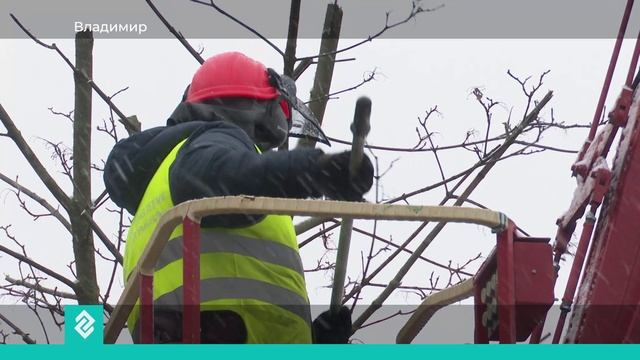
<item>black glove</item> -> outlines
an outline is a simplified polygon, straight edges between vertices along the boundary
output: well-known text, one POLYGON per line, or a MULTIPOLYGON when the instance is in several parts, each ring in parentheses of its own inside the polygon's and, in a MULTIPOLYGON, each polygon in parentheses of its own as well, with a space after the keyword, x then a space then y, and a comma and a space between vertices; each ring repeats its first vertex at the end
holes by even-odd
POLYGON ((314 341, 315 344, 347 344, 352 332, 352 323, 350 310, 345 306, 341 306, 336 314, 334 314, 329 310, 322 313, 314 320, 312 325, 314 341))
POLYGON ((324 154, 319 157, 317 166, 319 171, 317 182, 320 192, 329 198, 336 200, 361 201, 363 194, 369 191, 373 183, 374 168, 369 158, 364 155, 357 173, 351 175, 349 167, 351 152, 348 151, 336 154, 324 154))

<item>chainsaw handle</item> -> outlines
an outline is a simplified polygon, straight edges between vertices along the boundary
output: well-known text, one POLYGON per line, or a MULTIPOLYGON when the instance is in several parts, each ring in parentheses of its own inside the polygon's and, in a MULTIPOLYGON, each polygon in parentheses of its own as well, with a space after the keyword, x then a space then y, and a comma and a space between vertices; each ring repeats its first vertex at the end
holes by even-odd
POLYGON ((361 164, 364 154, 364 144, 370 128, 371 100, 367 97, 362 96, 357 100, 355 110, 353 123, 351 125, 351 131, 353 135, 352 147, 350 161, 350 173, 352 177, 357 173, 361 164))
MULTIPOLYGON (((342 299, 344 295, 344 286, 348 261, 350 244, 353 222, 353 218, 343 218, 341 226, 333 285, 332 291, 330 308, 333 314, 337 314, 342 304, 342 299)), ((360 97, 356 103, 354 118, 351 128, 353 139, 350 160, 350 171, 351 177, 358 172, 364 155, 364 144, 370 128, 371 100, 367 97, 360 97)))

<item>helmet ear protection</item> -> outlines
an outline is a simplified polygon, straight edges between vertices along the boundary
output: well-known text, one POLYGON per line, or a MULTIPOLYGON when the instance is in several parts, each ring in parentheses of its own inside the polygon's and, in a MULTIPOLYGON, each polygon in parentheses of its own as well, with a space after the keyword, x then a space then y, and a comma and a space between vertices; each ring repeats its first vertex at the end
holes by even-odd
POLYGON ((318 120, 308 106, 296 96, 297 89, 293 79, 285 75, 278 74, 275 70, 268 68, 267 73, 270 85, 276 89, 283 101, 279 102, 289 122, 290 129, 289 136, 304 138, 310 138, 330 146, 330 142, 318 124, 318 120))

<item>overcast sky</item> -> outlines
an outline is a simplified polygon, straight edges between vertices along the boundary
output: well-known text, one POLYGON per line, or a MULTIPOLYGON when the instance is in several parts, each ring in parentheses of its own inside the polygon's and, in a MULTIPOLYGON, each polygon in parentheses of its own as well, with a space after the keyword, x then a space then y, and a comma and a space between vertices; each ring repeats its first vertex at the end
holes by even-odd
MULTIPOLYGON (((429 119, 429 130, 437 133, 433 140, 439 146, 460 143, 469 129, 484 131, 484 115, 471 92, 475 88, 502 104, 495 109, 494 120, 499 125, 511 115, 514 124, 522 118, 526 100, 518 84, 507 75, 507 70, 534 83, 545 70, 551 70, 535 99, 541 99, 548 90, 554 90, 554 98, 541 115, 549 121, 551 107, 556 121, 586 124, 591 121, 613 44, 613 39, 454 39, 405 39, 391 38, 373 41, 343 55, 356 60, 336 64, 332 92, 358 84, 366 74, 375 69, 377 79, 328 103, 323 127, 329 136, 349 140, 355 98, 367 94, 373 101, 369 144, 408 148, 416 144, 416 119, 436 104, 441 114, 429 119)), ((66 113, 73 109, 73 75, 65 63, 54 53, 26 39, 0 39, 0 101, 50 171, 70 194, 71 188, 42 138, 71 146, 71 123, 65 118, 53 115, 47 108, 66 113)), ((144 129, 162 125, 176 105, 198 64, 176 40, 167 37, 163 39, 97 39, 94 48, 94 80, 108 95, 124 88, 129 88, 114 98, 115 103, 126 115, 137 115, 144 129)), ((552 238, 555 232, 555 219, 568 208, 575 185, 568 170, 576 155, 549 152, 510 160, 496 166, 470 198, 486 206, 504 212, 531 235, 552 238)), ((13 224, 12 231, 26 245, 30 256, 69 276, 67 265, 72 259, 70 236, 55 221, 45 218, 34 222, 18 208, 17 201, 6 185, 0 185, 0 225, 13 224)), ((439 181, 440 175, 432 154, 427 152, 413 154, 376 151, 382 169, 394 165, 383 178, 379 196, 388 199, 439 181)), ((452 225, 427 249, 426 256, 444 263, 463 263, 480 252, 486 256, 493 246, 494 238, 490 231, 476 226, 452 225)), ((260 40, 218 39, 189 39, 194 48, 203 49, 204 58, 224 51, 239 50, 275 69, 282 69, 282 62, 277 53, 260 40)), ((12 177, 46 197, 51 198, 9 139, 0 137, 0 172, 12 177)), ((586 137, 586 131, 550 130, 541 143, 577 151, 586 137)), ((446 175, 451 176, 475 162, 475 155, 460 149, 440 152, 446 175)), ((307 276, 311 304, 329 304, 330 290, 323 288, 330 280, 331 273, 314 273, 307 276)), ((394 223, 378 225, 378 233, 400 244, 415 228, 414 224, 394 223)), ((620 63, 608 101, 609 107, 618 95, 634 43, 628 39, 624 45, 620 63)), ((367 251, 368 239, 355 238, 351 252, 349 276, 357 277, 360 272, 360 251, 367 251)), ((93 159, 96 164, 106 157, 113 143, 106 135, 94 131, 93 159)), ((416 267, 403 282, 407 285, 425 285, 432 268, 422 265, 416 267)), ((305 268, 311 268, 322 253, 320 242, 301 250, 305 268)), ((435 205, 445 195, 442 188, 410 200, 412 204, 435 205)), ((313 80, 313 66, 298 80, 298 95, 306 101, 313 80)), ((94 126, 109 118, 108 107, 94 95, 94 126)), ((417 304, 420 300, 415 294, 399 292, 387 300, 388 304, 417 304)), ((16 261, 0 254, 0 274, 18 276, 16 261)), ((298 43, 298 54, 316 54, 320 42, 316 39, 304 39, 298 43)), ((54 42, 72 59, 74 54, 73 39, 48 39, 54 42)), ((394 341, 396 330, 375 333, 364 338, 369 341, 394 341)), ((109 235, 114 232, 114 218, 103 212, 97 219, 109 235)), ((467 332, 462 341, 468 341, 473 328, 470 316, 458 326, 467 332)), ((435 334, 432 330, 418 341, 446 341, 442 332, 435 334)), ((96 197, 104 188, 100 173, 94 175, 93 192, 96 197)), ((396 260, 394 269, 381 273, 381 283, 391 278, 404 260, 396 260)), ((107 263, 100 266, 100 282, 104 287, 110 274, 107 263)), ((365 293, 365 303, 381 290, 372 289, 365 293)), ((347 148, 335 143, 324 151, 339 151, 347 148)), ((417 23, 438 16, 437 12, 418 18, 417 23)), ((340 48, 357 40, 348 39, 340 41, 340 48)), ((114 301, 122 283, 118 274, 118 289, 111 295, 114 301)), ((0 303, 12 304, 16 299, 0 298, 0 303)), ((284 40, 273 40, 280 48, 284 48, 284 40)), ((1 244, 9 244, 4 235, 0 235, 1 244)), ((366 199, 375 201, 373 190, 366 199)), ((570 268, 566 265, 562 271, 564 277, 570 268)), ((556 296, 561 297, 563 288, 558 288, 556 296)), ((362 227, 371 231, 372 222, 362 227)), ((474 272, 480 261, 469 268, 474 272)), ((36 26, 24 19, 27 26, 36 26)))

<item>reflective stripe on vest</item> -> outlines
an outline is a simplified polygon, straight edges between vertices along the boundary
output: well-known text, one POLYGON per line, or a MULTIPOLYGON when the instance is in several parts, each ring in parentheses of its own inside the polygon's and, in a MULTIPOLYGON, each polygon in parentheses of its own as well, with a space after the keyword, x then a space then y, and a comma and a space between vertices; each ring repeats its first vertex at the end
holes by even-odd
MULTIPOLYGON (((307 299, 295 293, 278 286, 252 279, 228 278, 213 278, 201 280, 201 293, 200 295, 201 303, 214 303, 215 300, 232 299, 253 299, 267 304, 271 304, 279 307, 299 316, 311 327, 311 320, 309 312, 307 299)), ((154 302, 157 306, 167 309, 175 308, 176 304, 182 304, 183 297, 182 286, 173 291, 163 295, 154 302)))
MULTIPOLYGON (((299 255, 293 222, 289 216, 269 215, 255 225, 239 228, 201 228, 201 310, 230 310, 240 314, 247 328, 248 343, 311 343, 311 322, 303 270, 299 255)), ((161 215, 173 206, 169 186, 169 169, 184 141, 174 148, 160 166, 149 184, 129 230, 125 251, 124 268, 125 280, 135 267, 161 215)), ((160 307, 171 309, 182 303, 182 227, 180 224, 173 232, 156 265, 154 276, 154 303, 160 307)), ((139 314, 139 308, 135 306, 129 318, 129 327, 134 334, 139 314)))
MULTIPOLYGON (((298 252, 291 248, 279 243, 267 240, 255 239, 234 234, 226 234, 214 233, 203 231, 201 235, 200 244, 200 250, 201 254, 210 253, 230 253, 253 257, 260 260, 285 267, 297 272, 304 277, 303 269, 298 252)), ((170 240, 161 254, 156 265, 156 269, 161 269, 167 265, 182 258, 183 237, 170 240)))

